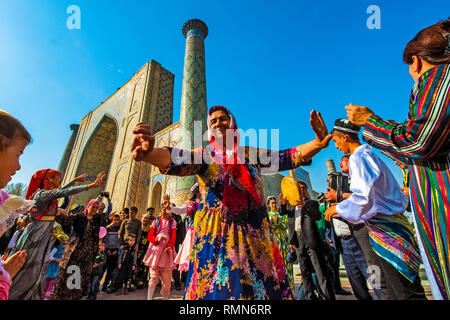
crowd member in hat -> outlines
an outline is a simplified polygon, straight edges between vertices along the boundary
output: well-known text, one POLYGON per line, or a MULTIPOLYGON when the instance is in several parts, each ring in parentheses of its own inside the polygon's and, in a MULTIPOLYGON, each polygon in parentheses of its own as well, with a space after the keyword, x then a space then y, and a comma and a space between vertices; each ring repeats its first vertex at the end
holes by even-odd
POLYGON ((335 300, 335 294, 333 286, 333 276, 332 271, 326 259, 326 251, 325 244, 322 240, 319 234, 316 222, 321 219, 321 214, 319 210, 319 204, 317 201, 310 199, 308 192, 307 185, 302 182, 298 182, 300 198, 296 206, 292 206, 286 199, 280 196, 281 204, 280 214, 295 217, 295 224, 294 231, 291 238, 289 239, 289 243, 294 245, 296 248, 299 265, 302 277, 302 282, 305 292, 307 300, 317 300, 318 298, 315 293, 315 287, 313 279, 313 272, 317 277, 317 281, 321 296, 327 300, 335 300))
POLYGON ((48 267, 51 247, 50 242, 53 231, 53 227, 56 215, 58 211, 58 204, 57 199, 82 192, 90 189, 100 187, 103 183, 103 179, 106 173, 99 173, 95 181, 87 185, 60 188, 62 180, 61 172, 50 169, 38 170, 32 177, 26 195, 26 199, 33 199, 36 204, 36 209, 31 215, 31 221, 13 249, 13 253, 22 250, 27 250, 28 255, 25 264, 13 280, 11 287, 11 292, 10 299, 24 300, 33 299, 41 300, 43 296, 46 274, 48 267))
POLYGON ((346 119, 337 119, 332 133, 336 148, 347 154, 351 154, 349 161, 349 173, 351 177, 350 189, 353 193, 346 199, 334 206, 329 207, 324 214, 328 222, 333 218, 340 217, 354 224, 367 223, 371 247, 361 246, 363 252, 372 249, 376 254, 378 269, 386 276, 386 284, 390 290, 391 299, 405 300, 410 299, 426 299, 424 291, 418 274, 421 261, 417 244, 414 237, 413 228, 403 213, 407 206, 408 200, 389 169, 381 159, 374 153, 369 145, 363 145, 359 142, 358 135, 359 127, 353 124, 346 119))
MULTIPOLYGON (((135 239, 141 239, 142 229, 142 224, 141 220, 137 218, 137 214, 138 210, 137 207, 132 206, 129 211, 130 215, 130 217, 129 218, 122 221, 121 226, 119 232, 119 240, 121 247, 127 244, 128 238, 130 234, 134 235, 135 239)), ((137 245, 136 247, 136 251, 138 249, 137 245)))
POLYGON ((135 138, 132 145, 132 156, 137 161, 146 161, 159 168, 163 174, 182 176, 197 175, 201 186, 204 202, 200 203, 194 222, 194 237, 187 283, 184 298, 197 300, 208 299, 224 300, 229 299, 288 299, 293 297, 280 253, 273 244, 276 240, 270 230, 267 211, 265 204, 261 172, 272 172, 289 170, 299 166, 310 164, 309 160, 328 144, 331 138, 321 116, 314 111, 311 114, 311 123, 317 138, 303 145, 285 150, 267 151, 264 158, 258 157, 258 149, 240 146, 239 132, 236 121, 230 110, 222 106, 214 106, 209 110, 207 119, 209 144, 205 147, 191 151, 166 147, 153 149, 155 140, 147 123, 139 123, 134 130, 135 138), (172 155, 181 156, 187 161, 172 161, 172 155), (209 270, 208 277, 202 277, 204 270, 209 270))
POLYGON ((88 294, 91 275, 95 257, 98 252, 100 226, 101 226, 103 216, 97 213, 100 204, 96 199, 92 199, 88 203, 83 212, 72 215, 67 215, 58 211, 56 217, 56 221, 62 225, 73 225, 73 231, 66 246, 62 257, 53 295, 53 300, 63 300, 80 299, 88 294), (72 280, 68 278, 72 276, 74 269, 80 275, 79 286, 69 286, 72 280))
POLYGON ((151 224, 155 218, 155 209, 152 207, 148 207, 146 211, 149 216, 149 223, 151 224))
MULTIPOLYGON (((337 249, 341 252, 347 275, 355 297, 359 300, 373 300, 366 283, 371 280, 367 262, 362 250, 354 234, 359 235, 365 231, 367 235, 368 233, 364 223, 355 225, 340 220, 332 219, 328 222, 327 237, 333 243, 333 248, 337 249)), ((349 155, 344 155, 341 160, 340 164, 341 172, 349 176, 349 155)), ((327 201, 331 203, 336 203, 337 199, 337 191, 328 187, 328 191, 324 195, 327 201)), ((381 299, 381 293, 377 285, 372 284, 376 296, 381 299)), ((381 278, 380 286, 383 285, 383 291, 386 287, 384 273, 380 273, 381 278)), ((351 192, 343 192, 341 201, 351 196, 351 192)), ((370 251, 374 256, 375 252, 370 248, 370 251)), ((370 255, 368 261, 372 261, 370 255)), ((366 245, 365 240, 361 243, 366 245)), ((339 273, 338 269, 334 273, 339 273)), ((347 187, 343 189, 350 190, 347 187)))
POLYGON ((368 144, 387 153, 392 158, 409 165, 410 177, 410 195, 417 235, 423 261, 434 299, 450 299, 450 258, 449 254, 450 232, 450 205, 448 193, 450 186, 450 113, 449 109, 450 99, 450 19, 446 19, 422 30, 407 44, 403 54, 403 61, 409 65, 409 72, 415 82, 410 98, 409 111, 405 121, 401 123, 384 120, 368 108, 351 104, 346 107, 349 120, 355 124, 364 126, 363 137, 368 144))
POLYGON ((267 199, 268 213, 271 228, 274 233, 276 237, 278 246, 285 266, 292 292, 295 288, 293 269, 293 265, 287 261, 287 255, 289 251, 289 240, 287 231, 288 227, 288 219, 286 215, 281 215, 279 211, 276 198, 273 196, 269 196, 267 199))

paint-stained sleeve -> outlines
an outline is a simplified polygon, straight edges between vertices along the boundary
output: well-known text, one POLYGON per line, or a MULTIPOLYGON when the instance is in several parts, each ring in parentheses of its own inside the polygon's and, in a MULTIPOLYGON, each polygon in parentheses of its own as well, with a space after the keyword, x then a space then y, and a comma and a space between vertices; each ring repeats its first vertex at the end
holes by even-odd
POLYGON ((300 166, 306 166, 311 165, 312 161, 303 159, 301 151, 302 147, 301 145, 296 147, 282 150, 271 150, 258 148, 258 149, 250 147, 246 149, 246 157, 249 164, 258 164, 261 168, 261 173, 264 174, 276 173, 282 171, 291 170, 296 168, 300 166))
POLYGON ((188 176, 205 173, 209 166, 204 159, 204 154, 203 149, 198 149, 189 151, 170 147, 166 147, 169 151, 171 155, 171 161, 166 169, 160 169, 160 173, 167 175, 184 176, 188 176))

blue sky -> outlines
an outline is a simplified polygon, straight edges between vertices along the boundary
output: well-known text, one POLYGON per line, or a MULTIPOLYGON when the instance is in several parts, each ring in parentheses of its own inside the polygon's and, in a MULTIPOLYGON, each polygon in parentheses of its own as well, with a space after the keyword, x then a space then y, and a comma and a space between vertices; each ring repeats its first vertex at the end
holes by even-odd
MULTIPOLYGON (((197 17, 208 25, 209 34, 206 40, 207 105, 226 105, 233 111, 241 129, 280 129, 280 148, 288 148, 311 140, 314 136, 309 124, 309 112, 314 108, 322 113, 328 126, 332 127, 335 119, 346 116, 344 106, 351 103, 368 106, 383 118, 403 121, 407 114, 409 96, 413 81, 401 59, 405 44, 421 29, 447 17, 450 12, 450 2, 431 0, 426 2, 413 0, 407 1, 270 1, 107 1, 1 0, 0 5, 0 107, 20 119, 33 136, 33 142, 21 158, 22 169, 13 178, 13 182, 27 182, 37 169, 57 167, 70 134, 69 124, 78 122, 130 79, 135 72, 152 58, 175 75, 174 104, 174 122, 179 120, 185 40, 180 30, 184 22, 197 17), (81 30, 70 30, 66 27, 67 9, 72 4, 81 8, 81 30), (366 22, 370 15, 365 11, 372 4, 381 8, 381 29, 368 30, 366 22)), ((311 173, 313 188, 319 191, 325 188, 327 175, 325 160, 334 159, 337 165, 342 155, 331 143, 329 148, 321 152, 307 169, 311 173)), ((384 158, 393 168, 394 173, 401 182, 401 173, 388 158, 384 158)))

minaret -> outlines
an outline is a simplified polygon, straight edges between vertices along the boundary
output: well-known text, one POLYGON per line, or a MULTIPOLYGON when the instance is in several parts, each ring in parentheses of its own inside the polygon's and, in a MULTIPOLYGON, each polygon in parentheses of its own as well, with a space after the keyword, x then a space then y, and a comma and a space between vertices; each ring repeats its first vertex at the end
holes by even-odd
MULTIPOLYGON (((206 131, 207 127, 206 123, 207 117, 206 82, 205 63, 205 53, 204 40, 208 34, 208 29, 205 23, 198 19, 192 19, 184 23, 182 30, 183 34, 186 39, 186 44, 184 65, 182 91, 180 121, 183 128, 189 132, 191 136, 190 143, 184 139, 180 146, 182 148, 191 148, 198 147, 201 143, 194 144, 194 121, 202 121, 202 133, 206 131)), ((196 177, 187 177, 185 178, 179 178, 177 186, 177 193, 181 194, 184 199, 191 186, 196 182, 196 177)))
POLYGON ((77 135, 80 125, 76 124, 72 124, 71 123, 70 128, 72 131, 72 133, 68 141, 62 157, 58 167, 58 171, 60 171, 63 177, 65 173, 73 148, 77 135))

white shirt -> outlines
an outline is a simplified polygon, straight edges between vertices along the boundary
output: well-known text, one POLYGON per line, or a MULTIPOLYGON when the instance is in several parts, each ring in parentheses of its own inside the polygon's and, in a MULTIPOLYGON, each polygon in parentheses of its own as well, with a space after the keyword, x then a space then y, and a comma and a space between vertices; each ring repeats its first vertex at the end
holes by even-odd
POLYGON ((354 224, 361 223, 378 214, 392 215, 404 212, 408 204, 408 197, 404 194, 396 180, 391 172, 384 162, 373 152, 371 146, 365 144, 356 149, 349 159, 349 169, 351 178, 350 189, 353 192, 351 196, 337 205, 336 212, 343 218, 354 224))
POLYGON ((295 225, 294 229, 299 235, 301 231, 301 214, 302 208, 297 206, 295 208, 295 225))

